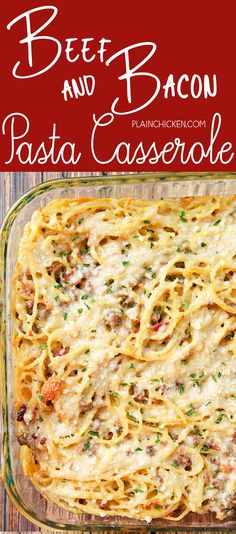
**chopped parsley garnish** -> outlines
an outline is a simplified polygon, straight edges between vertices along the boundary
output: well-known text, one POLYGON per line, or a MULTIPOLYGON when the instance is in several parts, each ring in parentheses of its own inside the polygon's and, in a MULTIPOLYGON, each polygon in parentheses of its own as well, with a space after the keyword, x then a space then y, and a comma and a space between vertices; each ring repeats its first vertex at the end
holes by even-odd
POLYGON ((185 387, 183 383, 179 383, 178 388, 178 390, 181 396, 184 392, 185 390, 185 387))
POLYGON ((80 249, 80 253, 81 255, 85 255, 89 253, 89 248, 84 248, 86 249, 80 249))
POLYGON ((131 369, 135 369, 136 368, 134 364, 132 362, 129 367, 131 369))
POLYGON ((139 488, 134 488, 134 491, 137 493, 142 493, 145 491, 139 488))
POLYGON ((156 434, 156 438, 155 443, 157 443, 157 445, 160 441, 160 435, 158 434, 156 434))
POLYGON ((62 212, 59 212, 55 215, 58 217, 63 215, 62 212))
POLYGON ((43 343, 40 347, 41 350, 43 350, 47 349, 47 343, 43 343))
POLYGON ((152 240, 150 243, 150 247, 151 249, 154 248, 154 244, 152 240))
POLYGON ((59 299, 59 295, 58 295, 54 297, 54 300, 57 302, 59 299))
POLYGON ((224 419, 228 420, 228 416, 224 413, 221 413, 215 421, 216 424, 220 424, 223 420, 224 419))
POLYGON ((83 450, 85 451, 90 450, 91 446, 91 443, 89 439, 84 445, 83 450))
POLYGON ((205 375, 206 374, 202 371, 198 377, 197 378, 196 373, 194 373, 190 374, 190 379, 193 383, 194 386, 196 386, 200 387, 201 383, 201 381, 204 377, 205 375))
POLYGON ((84 220, 83 216, 82 219, 81 217, 78 221, 78 224, 81 225, 84 220))
POLYGON ((81 314, 83 310, 81 309, 83 308, 80 308, 77 310, 79 314, 81 314))
POLYGON ((137 418, 133 415, 129 413, 127 413, 128 418, 135 422, 138 422, 137 418))
POLYGON ((176 252, 180 252, 180 247, 179 244, 176 248, 176 252))
POLYGON ((74 236, 71 240, 74 241, 78 239, 79 237, 79 235, 74 236))
POLYGON ((128 266, 130 262, 127 260, 125 261, 122 262, 122 263, 124 267, 127 267, 128 266))
POLYGON ((189 302, 186 300, 184 300, 184 307, 186 310, 189 306, 189 302))
POLYGON ((68 318, 68 314, 69 313, 65 312, 63 318, 64 316, 64 320, 66 320, 68 318))
POLYGON ((120 385, 123 387, 127 386, 129 384, 127 383, 121 383, 120 385))
POLYGON ((63 285, 61 283, 57 283, 59 284, 54 285, 54 288, 58 289, 63 288, 63 285))
POLYGON ((80 371, 83 373, 88 369, 85 367, 80 371))
POLYGON ((186 413, 187 415, 191 417, 192 416, 195 414, 195 411, 193 407, 192 402, 189 406, 189 408, 186 413))
POLYGON ((130 249, 132 247, 131 243, 127 243, 125 246, 126 249, 130 249))
POLYGON ((144 224, 151 224, 151 221, 149 220, 144 220, 144 222, 143 220, 144 224))
POLYGON ((213 223, 213 226, 217 226, 221 221, 221 219, 219 219, 213 223))
POLYGON ((90 350, 91 349, 86 349, 85 354, 89 354, 90 350))
POLYGON ((108 289, 107 292, 108 294, 112 294, 114 292, 110 289, 108 289))
POLYGON ((90 267, 90 264, 88 263, 83 263, 83 266, 86 267, 90 267))
POLYGON ((220 372, 218 372, 217 375, 212 375, 212 379, 216 382, 217 382, 217 376, 219 379, 222 375, 222 373, 220 372))
POLYGON ((40 415, 39 414, 38 421, 41 422, 43 421, 43 417, 40 415))
POLYGON ((201 242, 201 247, 203 248, 207 246, 208 245, 204 242, 201 242))
POLYGON ((119 398, 119 393, 114 391, 115 392, 109 392, 109 395, 115 398, 119 398))
POLYGON ((142 448, 138 447, 135 449, 135 452, 138 452, 144 450, 142 448))
POLYGON ((97 330, 95 329, 91 329, 91 333, 96 333, 97 330))
POLYGON ((171 467, 178 468, 179 467, 177 462, 175 461, 174 462, 173 461, 171 465, 173 466, 171 467))
POLYGON ((38 395, 39 400, 42 401, 43 400, 43 396, 41 395, 42 394, 38 395))
POLYGON ((201 452, 208 452, 209 447, 205 444, 204 443, 201 449, 201 452))
POLYGON ((82 295, 81 299, 83 300, 87 300, 89 297, 89 295, 85 294, 83 295, 82 295))
POLYGON ((182 364, 186 365, 190 362, 186 359, 182 359, 181 362, 182 364))
POLYGON ((99 436, 98 432, 93 431, 89 431, 89 434, 93 436, 97 436, 98 437, 99 436))
POLYGON ((183 222, 187 222, 186 215, 185 211, 181 211, 180 215, 179 216, 180 220, 183 222))

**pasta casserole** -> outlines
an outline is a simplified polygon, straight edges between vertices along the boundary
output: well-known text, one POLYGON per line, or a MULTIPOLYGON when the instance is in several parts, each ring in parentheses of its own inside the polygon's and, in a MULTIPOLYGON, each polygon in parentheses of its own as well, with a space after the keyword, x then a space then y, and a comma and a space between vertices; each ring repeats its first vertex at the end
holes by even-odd
POLYGON ((189 512, 214 512, 220 521, 234 512, 236 505, 236 431, 235 418, 236 396, 236 196, 226 197, 192 197, 175 200, 144 201, 130 198, 118 199, 71 198, 54 200, 34 213, 21 239, 13 286, 15 398, 18 438, 24 472, 44 497, 68 510, 104 516, 118 515, 148 521, 162 517, 172 520, 180 519, 189 512))

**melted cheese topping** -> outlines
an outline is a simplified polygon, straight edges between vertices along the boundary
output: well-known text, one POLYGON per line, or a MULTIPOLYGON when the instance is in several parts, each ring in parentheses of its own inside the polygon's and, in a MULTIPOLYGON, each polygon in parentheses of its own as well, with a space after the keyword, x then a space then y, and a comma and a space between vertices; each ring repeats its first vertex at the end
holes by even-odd
POLYGON ((102 515, 121 515, 149 521, 153 518, 181 519, 188 512, 213 511, 219 520, 230 514, 235 506, 236 474, 236 431, 235 427, 236 385, 235 358, 236 296, 236 198, 207 197, 167 201, 138 201, 131 199, 58 199, 36 212, 26 227, 21 241, 13 286, 13 311, 15 318, 14 350, 15 354, 15 395, 19 436, 25 473, 45 497, 67 509, 102 515))

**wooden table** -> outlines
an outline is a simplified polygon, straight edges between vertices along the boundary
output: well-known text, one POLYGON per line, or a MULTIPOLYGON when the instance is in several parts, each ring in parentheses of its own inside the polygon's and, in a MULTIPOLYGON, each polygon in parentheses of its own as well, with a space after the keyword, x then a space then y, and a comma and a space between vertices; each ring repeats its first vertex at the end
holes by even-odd
MULTIPOLYGON (((101 173, 49 173, 32 173, 0 173, 0 224, 5 214, 12 204, 25 192, 39 183, 46 181, 53 178, 59 178, 72 176, 99 176, 101 173)), ((3 487, 0 487, 0 524, 1 532, 20 532, 23 534, 26 532, 39 531, 39 529, 19 514, 10 502, 3 487)), ((236 532, 236 529, 230 532, 236 532)), ((194 532, 198 534, 198 530, 194 532)), ((40 531, 45 533, 47 531, 40 531)), ((88 532, 83 534, 89 534, 88 532)))

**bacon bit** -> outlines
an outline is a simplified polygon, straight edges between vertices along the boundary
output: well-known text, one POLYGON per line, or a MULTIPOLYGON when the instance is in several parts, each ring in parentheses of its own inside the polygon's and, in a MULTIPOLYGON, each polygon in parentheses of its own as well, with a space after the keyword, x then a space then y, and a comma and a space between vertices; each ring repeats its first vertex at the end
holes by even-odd
POLYGON ((155 448, 152 446, 147 446, 146 449, 147 455, 148 453, 151 457, 155 455, 155 448))
POLYGON ((50 377, 44 384, 41 391, 41 394, 45 402, 52 401, 54 400, 60 395, 62 386, 63 386, 64 382, 63 380, 52 377, 50 377))
POLYGON ((27 408, 28 407, 24 404, 21 404, 19 409, 17 413, 17 421, 19 422, 24 421, 24 416, 26 412, 27 408))
POLYGON ((212 482, 212 486, 216 489, 222 490, 220 489, 222 489, 224 484, 222 480, 215 480, 212 482))
POLYGON ((39 442, 41 444, 39 445, 44 445, 46 442, 46 438, 44 437, 42 438, 41 438, 39 442))
POLYGON ((219 467, 219 471, 226 473, 228 473, 232 472, 234 468, 233 467, 232 465, 228 464, 224 465, 220 465, 219 467))
POLYGON ((167 329, 167 327, 168 327, 170 323, 168 322, 161 322, 150 326, 150 329, 155 332, 159 331, 160 328, 165 326, 165 329, 167 329))
POLYGON ((67 274, 65 271, 62 275, 62 279, 64 283, 67 283, 70 279, 75 273, 75 269, 74 269, 69 272, 67 274))
POLYGON ((87 505, 87 500, 82 498, 77 498, 76 497, 75 502, 77 502, 82 505, 87 505))
POLYGON ((236 432, 234 432, 231 438, 231 441, 234 443, 236 443, 236 432))
POLYGON ((34 301, 33 300, 29 300, 27 301, 26 302, 26 310, 28 314, 31 314, 33 309, 34 303, 34 301))
POLYGON ((209 471, 207 469, 204 474, 204 477, 206 484, 209 484, 211 479, 211 476, 209 471))
POLYGON ((104 510, 108 510, 110 507, 110 503, 107 501, 97 500, 96 503, 100 509, 104 510))
POLYGON ((87 284, 88 292, 88 293, 92 295, 93 293, 94 295, 94 289, 93 285, 89 280, 87 284))
POLYGON ((111 440, 113 437, 113 432, 109 431, 111 432, 107 432, 109 433, 105 435, 104 438, 106 440, 111 440))
POLYGON ((131 439, 132 437, 131 433, 127 433, 124 437, 126 439, 131 439))
POLYGON ((48 266, 47 269, 48 274, 50 274, 59 266, 60 266, 59 262, 53 262, 52 265, 48 266))
POLYGON ((32 437, 33 439, 37 439, 38 438, 38 434, 36 433, 32 433, 32 437))
POLYGON ((149 509, 156 506, 157 505, 159 505, 159 502, 156 500, 152 500, 154 501, 151 501, 148 503, 142 505, 144 509, 149 509))
POLYGON ((54 357, 58 356, 62 356, 66 354, 68 351, 66 348, 63 348, 59 349, 55 354, 54 352, 54 357))

